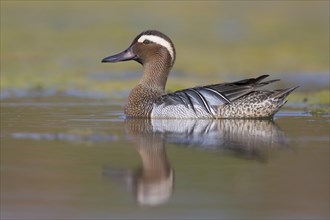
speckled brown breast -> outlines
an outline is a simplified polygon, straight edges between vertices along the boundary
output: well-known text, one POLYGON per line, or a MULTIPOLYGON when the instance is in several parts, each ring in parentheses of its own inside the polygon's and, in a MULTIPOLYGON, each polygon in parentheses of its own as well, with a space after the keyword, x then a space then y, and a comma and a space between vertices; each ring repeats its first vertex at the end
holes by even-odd
POLYGON ((144 86, 146 85, 139 84, 132 90, 128 98, 128 102, 126 106, 125 107, 125 114, 129 117, 134 117, 149 118, 154 103, 156 99, 160 97, 163 93, 162 91, 154 88, 148 87, 144 86))

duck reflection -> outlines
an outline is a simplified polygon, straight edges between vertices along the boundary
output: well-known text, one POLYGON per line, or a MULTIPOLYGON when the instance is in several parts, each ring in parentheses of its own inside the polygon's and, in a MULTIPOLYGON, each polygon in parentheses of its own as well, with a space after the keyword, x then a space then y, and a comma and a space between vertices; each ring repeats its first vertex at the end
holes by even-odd
POLYGON ((141 166, 136 170, 132 172, 132 171, 104 167, 103 174, 110 177, 110 178, 126 185, 128 191, 132 192, 135 198, 139 204, 149 206, 156 206, 167 202, 171 195, 172 195, 174 183, 174 172, 170 165, 165 148, 165 142, 161 133, 153 131, 153 128, 150 120, 146 119, 126 119, 125 125, 127 136, 134 144, 134 148, 137 150, 142 162, 141 166))
POLYGON ((125 127, 127 136, 133 143, 142 161, 141 167, 134 172, 127 171, 119 173, 113 169, 105 169, 104 174, 112 178, 125 180, 127 186, 129 191, 133 192, 138 203, 143 205, 154 206, 166 203, 172 195, 174 186, 174 171, 171 167, 166 152, 165 143, 171 143, 178 144, 185 147, 193 147, 204 150, 213 151, 227 151, 235 153, 236 156, 263 161, 266 161, 266 157, 262 152, 270 148, 277 148, 287 146, 287 138, 285 134, 273 121, 265 120, 193 120, 161 119, 157 120, 153 119, 125 119, 125 127))
POLYGON ((127 135, 135 143, 135 147, 141 158, 142 162, 141 168, 136 171, 135 178, 135 194, 138 202, 143 205, 159 205, 166 202, 172 194, 174 182, 174 173, 168 160, 165 148, 165 143, 160 132, 154 132, 152 126, 151 121, 146 119, 127 119, 125 122, 127 135))
POLYGON ((268 148, 278 148, 287 147, 288 141, 286 134, 271 120, 249 120, 225 119, 223 120, 152 120, 152 126, 153 132, 162 133, 165 141, 169 143, 180 144, 186 147, 194 147, 199 149, 215 151, 225 151, 236 154, 236 156, 263 161, 267 161, 267 155, 263 154, 268 148))

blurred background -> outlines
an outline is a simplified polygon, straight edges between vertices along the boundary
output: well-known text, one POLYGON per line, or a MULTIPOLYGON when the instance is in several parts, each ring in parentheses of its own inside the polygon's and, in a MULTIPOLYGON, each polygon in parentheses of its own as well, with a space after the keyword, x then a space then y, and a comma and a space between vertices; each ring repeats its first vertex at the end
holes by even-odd
POLYGON ((207 2, 191 1, 126 1, 122 2, 116 1, 1 1, 1 99, 38 95, 45 96, 62 95, 98 98, 125 98, 141 76, 142 68, 136 62, 126 62, 115 64, 102 64, 100 59, 126 49, 136 35, 147 29, 157 29, 168 35, 176 45, 177 59, 167 85, 168 90, 172 91, 177 89, 262 75, 270 74, 272 78, 282 78, 281 82, 276 84, 274 88, 286 87, 300 85, 299 89, 289 97, 291 103, 305 103, 309 105, 329 106, 329 1, 213 1, 207 2))

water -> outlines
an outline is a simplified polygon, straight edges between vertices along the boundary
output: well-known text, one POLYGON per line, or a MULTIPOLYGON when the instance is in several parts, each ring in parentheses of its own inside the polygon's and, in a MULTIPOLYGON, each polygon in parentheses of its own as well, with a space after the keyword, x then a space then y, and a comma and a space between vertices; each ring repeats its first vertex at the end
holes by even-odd
POLYGON ((36 219, 57 219, 142 218, 183 218, 290 219, 329 219, 329 115, 312 115, 301 110, 291 110, 285 109, 276 115, 274 121, 260 120, 221 120, 217 121, 199 120, 127 120, 123 114, 124 100, 100 101, 102 100, 56 97, 38 98, 4 99, 1 104, 1 219, 13 218, 36 219))

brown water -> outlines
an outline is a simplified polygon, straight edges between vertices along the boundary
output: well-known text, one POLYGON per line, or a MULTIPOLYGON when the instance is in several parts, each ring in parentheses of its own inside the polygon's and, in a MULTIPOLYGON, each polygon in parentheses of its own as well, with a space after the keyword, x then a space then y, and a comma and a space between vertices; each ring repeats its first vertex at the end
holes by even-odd
POLYGON ((329 115, 312 115, 299 110, 291 110, 285 109, 277 114, 274 121, 260 120, 221 120, 217 121, 199 120, 125 120, 123 113, 124 100, 108 101, 61 98, 7 99, 1 102, 1 219, 53 219, 142 218, 167 218, 288 219, 329 219, 329 115))

